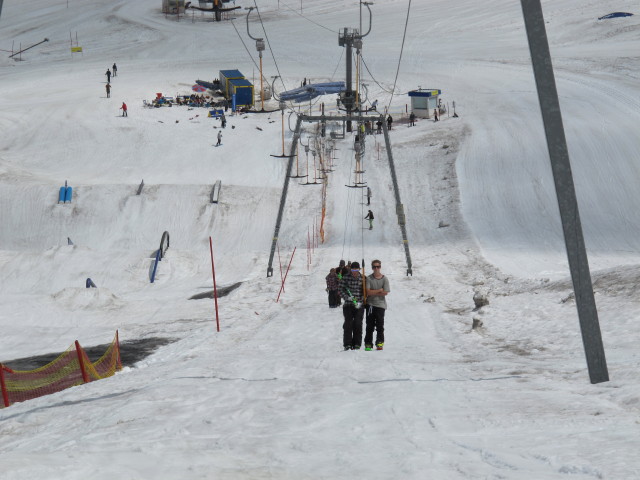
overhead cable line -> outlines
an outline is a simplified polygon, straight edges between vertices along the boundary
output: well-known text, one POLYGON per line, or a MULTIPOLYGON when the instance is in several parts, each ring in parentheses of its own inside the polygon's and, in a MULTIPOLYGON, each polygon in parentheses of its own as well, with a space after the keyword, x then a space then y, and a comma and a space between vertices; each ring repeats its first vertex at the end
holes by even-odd
POLYGON ((256 62, 247 46, 241 36, 233 21, 231 19, 231 23, 246 50, 254 65, 259 69, 259 68, 256 62))
MULTIPOLYGON (((404 30, 402 44, 401 49, 398 61, 398 65, 394 82, 394 85, 392 91, 392 96, 395 91, 398 77, 400 68, 403 51, 405 42, 410 12, 411 6, 411 0, 409 0, 404 30)), ((390 107, 391 97, 387 106, 387 111, 390 107)))
POLYGON ((341 50, 341 54, 336 67, 331 77, 330 77, 332 81, 341 63, 343 54, 344 54, 344 50, 341 50))
POLYGON ((371 72, 362 55, 361 54, 361 59, 363 64, 365 67, 371 78, 381 90, 393 96, 403 96, 408 94, 408 92, 400 93, 394 93, 393 91, 389 90, 380 84, 371 72))
POLYGON ((333 33, 340 33, 337 31, 333 30, 318 23, 303 15, 285 3, 281 2, 284 5, 290 10, 306 20, 320 27, 333 33))

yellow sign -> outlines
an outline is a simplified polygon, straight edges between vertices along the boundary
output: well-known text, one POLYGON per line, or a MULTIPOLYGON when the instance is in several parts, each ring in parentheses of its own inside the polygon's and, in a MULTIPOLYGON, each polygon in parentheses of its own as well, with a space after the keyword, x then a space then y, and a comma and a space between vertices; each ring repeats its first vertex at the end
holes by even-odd
POLYGON ((82 53, 82 47, 71 47, 71 52, 74 53, 82 53))

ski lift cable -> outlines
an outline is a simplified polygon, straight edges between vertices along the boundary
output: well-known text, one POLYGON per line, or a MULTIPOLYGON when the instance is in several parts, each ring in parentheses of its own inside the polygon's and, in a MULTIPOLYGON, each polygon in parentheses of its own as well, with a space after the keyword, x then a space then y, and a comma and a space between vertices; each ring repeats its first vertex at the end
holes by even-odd
POLYGON ((319 27, 329 31, 333 33, 340 33, 337 31, 333 30, 318 23, 314 21, 300 13, 295 9, 291 7, 287 4, 285 2, 281 1, 282 4, 287 8, 301 17, 319 27))
POLYGON ((248 48, 234 23, 233 18, 230 23, 231 23, 237 34, 244 47, 252 61, 255 67, 259 70, 259 67, 248 48))
POLYGON ((371 78, 381 90, 393 96, 403 96, 408 94, 408 90, 407 92, 399 93, 394 93, 393 91, 389 90, 380 84, 376 78, 374 77, 365 61, 363 56, 361 54, 361 59, 365 68, 369 74, 371 78))
MULTIPOLYGON (((341 257, 344 258, 344 254, 345 246, 348 236, 349 238, 349 250, 350 248, 350 237, 351 229, 348 228, 349 217, 349 213, 351 212, 353 200, 352 199, 353 192, 349 188, 347 199, 347 207, 345 210, 345 216, 343 234, 343 244, 341 257)), ((351 174, 355 169, 355 164, 353 163, 355 160, 355 156, 352 162, 353 169, 350 170, 348 182, 351 183, 351 174)), ((355 178, 354 183, 355 185, 355 178)))
MULTIPOLYGON (((358 194, 359 188, 349 188, 347 207, 345 214, 345 223, 343 243, 343 250, 342 255, 344 258, 344 246, 346 241, 348 248, 348 254, 349 258, 353 241, 354 230, 353 226, 349 225, 349 220, 357 219, 357 213, 356 215, 357 207, 356 201, 358 198, 358 194)), ((354 153, 351 164, 352 168, 349 175, 349 185, 353 179, 353 185, 356 185, 358 178, 356 171, 357 167, 356 157, 354 153)), ((354 223, 354 225, 359 225, 362 230, 362 215, 360 215, 359 221, 354 223)), ((364 233, 362 231, 362 253, 364 253, 363 238, 364 233)), ((362 211, 363 206, 361 208, 362 211)))
POLYGON ((336 67, 331 77, 331 80, 333 80, 337 71, 341 64, 343 55, 344 55, 344 50, 346 49, 340 49, 341 53, 341 54, 336 67))
MULTIPOLYGON (((409 0, 407 11, 407 15, 405 23, 404 31, 400 54, 399 56, 397 69, 393 87, 392 92, 394 92, 396 88, 401 62, 406 36, 408 26, 409 16, 410 16, 411 2, 413 0, 409 0)), ((390 107, 391 103, 391 97, 387 106, 387 111, 390 107)))

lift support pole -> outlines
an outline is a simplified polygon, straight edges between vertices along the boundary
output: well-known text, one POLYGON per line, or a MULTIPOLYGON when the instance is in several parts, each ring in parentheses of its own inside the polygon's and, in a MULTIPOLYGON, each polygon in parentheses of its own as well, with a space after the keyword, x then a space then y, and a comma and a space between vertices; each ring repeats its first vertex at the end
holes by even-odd
POLYGON ((28 47, 17 52, 9 56, 9 58, 11 58, 28 50, 32 48, 41 44, 49 41, 48 38, 45 38, 44 40, 28 47))
POLYGON ((591 384, 609 381, 609 377, 599 323, 588 262, 567 146, 544 20, 540 0, 521 0, 524 18, 547 142, 564 235, 569 265, 571 273, 583 342, 591 384))
POLYGON ((281 198, 279 210, 272 242, 267 272, 267 277, 273 276, 273 269, 272 265, 276 249, 277 242, 287 196, 289 180, 292 170, 298 139, 300 138, 302 122, 325 122, 329 121, 356 122, 362 122, 374 120, 379 118, 382 122, 389 165, 393 184, 396 203, 396 212, 398 216, 398 222, 401 229, 407 264, 407 275, 412 275, 412 265, 407 235, 406 231, 404 210, 401 201, 400 196, 390 142, 384 116, 350 115, 333 116, 319 115, 315 116, 305 115, 299 115, 297 121, 291 148, 285 181, 281 198))

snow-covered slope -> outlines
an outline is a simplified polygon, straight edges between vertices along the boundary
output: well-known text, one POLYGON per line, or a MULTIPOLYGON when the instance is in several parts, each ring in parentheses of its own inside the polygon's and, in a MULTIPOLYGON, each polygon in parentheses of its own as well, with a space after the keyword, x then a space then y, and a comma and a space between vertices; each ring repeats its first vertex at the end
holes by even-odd
MULTIPOLYGON (((335 169, 327 178, 325 241, 307 252, 307 240, 321 219, 322 186, 290 184, 272 277, 265 276, 288 160, 271 156, 282 153, 282 118, 273 99, 264 106, 270 113, 229 116, 222 147, 213 148, 220 124, 203 109, 142 107, 157 94, 189 94, 196 79, 216 79, 219 70, 237 68, 259 85, 258 59, 241 9, 234 20, 215 23, 199 12, 178 19, 161 14, 161 1, 4 0, 0 26, 0 356, 2 362, 66 349, 76 339, 86 346, 108 343, 117 328, 123 341, 164 336, 173 342, 112 378, 0 410, 0 458, 3 479, 157 478, 274 479, 477 479, 638 478, 637 295, 640 230, 638 177, 638 16, 601 21, 596 18, 612 11, 633 11, 634 2, 555 0, 543 4, 611 378, 610 383, 589 385, 519 1, 377 1, 363 51, 368 98, 393 112, 392 147, 406 217, 413 276, 409 276, 382 135, 368 137, 363 169, 374 197, 369 208, 359 189, 345 188, 354 178, 353 136, 335 142, 335 169), (385 351, 342 352, 342 311, 327 309, 324 277, 340 259, 380 261, 391 282, 385 351), (407 91, 418 87, 443 89, 443 101, 461 117, 406 124, 407 91), (218 285, 243 284, 219 302, 221 331, 216 333, 213 301, 188 298, 212 289, 209 236, 213 239, 218 285), (152 256, 166 230, 171 244, 154 284, 148 283, 152 256), (72 204, 57 204, 58 189, 67 181, 74 189, 72 204), (118 68, 109 100, 105 94, 105 72, 116 61, 118 68), (296 253, 279 303, 280 274, 295 247, 296 253), (473 312, 475 292, 488 294, 490 305, 473 312), (216 180, 223 182, 219 204, 208 197, 216 180), (46 39, 50 40, 9 60, 10 53, 46 39), (376 216, 371 232, 363 218, 370 207, 376 216), (84 48, 82 54, 70 54, 70 38, 84 48), (121 102, 129 105, 129 117, 121 118, 121 102), (83 288, 89 276, 99 289, 83 288), (481 329, 470 329, 474 318, 483 322, 481 329)), ((250 16, 249 31, 269 42, 263 58, 265 76, 279 92, 309 81, 342 80, 345 62, 337 31, 359 26, 359 4, 351 1, 236 0, 236 5, 260 7, 250 16)), ((289 108, 284 116, 286 151, 290 148, 295 115, 289 108)), ((301 152, 296 170, 313 173, 313 156, 301 152)), ((335 97, 312 103, 313 112, 335 110, 335 97)), ((313 141, 314 126, 306 123, 302 142, 313 141)))

